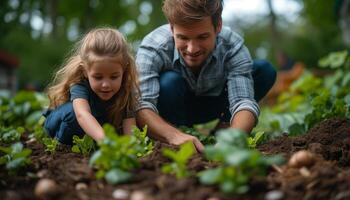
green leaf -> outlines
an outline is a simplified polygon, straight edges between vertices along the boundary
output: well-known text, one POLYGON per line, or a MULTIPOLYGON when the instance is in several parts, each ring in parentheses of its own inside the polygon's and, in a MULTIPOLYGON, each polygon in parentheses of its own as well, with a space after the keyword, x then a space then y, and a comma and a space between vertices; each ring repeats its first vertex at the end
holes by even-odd
POLYGON ((325 57, 319 60, 319 66, 322 67, 338 68, 342 66, 345 62, 348 54, 347 50, 343 50, 345 51, 333 52, 329 54, 325 57))
POLYGON ((132 176, 131 175, 129 172, 118 169, 112 169, 106 173, 105 178, 108 183, 113 184, 123 183, 131 179, 132 176))
POLYGON ((233 153, 226 156, 225 160, 229 165, 236 166, 242 165, 244 163, 249 159, 252 154, 250 150, 238 150, 233 153))
POLYGON ((348 107, 350 106, 350 94, 349 94, 345 96, 344 99, 345 102, 348 107))
POLYGON ((230 129, 226 129, 218 131, 216 135, 217 135, 217 143, 220 144, 225 144, 240 147, 246 147, 248 146, 247 139, 247 135, 241 131, 237 129, 236 129, 228 128, 230 129))
POLYGON ((219 168, 210 169, 203 171, 199 172, 200 182, 204 184, 211 185, 217 183, 220 179, 222 175, 223 171, 221 167, 217 167, 219 168))
POLYGON ((77 146, 72 146, 71 150, 73 151, 71 152, 77 153, 81 153, 79 147, 77 146))
POLYGON ((187 163, 188 159, 193 155, 195 151, 194 146, 192 142, 187 142, 185 143, 181 145, 180 144, 180 149, 178 153, 177 152, 177 157, 176 159, 181 163, 187 163))

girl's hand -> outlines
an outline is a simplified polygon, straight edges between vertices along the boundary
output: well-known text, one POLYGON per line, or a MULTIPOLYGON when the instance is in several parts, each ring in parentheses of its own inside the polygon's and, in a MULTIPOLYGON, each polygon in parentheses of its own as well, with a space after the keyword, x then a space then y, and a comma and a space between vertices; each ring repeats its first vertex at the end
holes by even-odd
POLYGON ((91 113, 90 107, 88 102, 86 99, 78 98, 73 100, 73 107, 77 120, 79 124, 86 134, 92 137, 95 141, 99 141, 103 139, 105 136, 103 129, 96 119, 91 113))

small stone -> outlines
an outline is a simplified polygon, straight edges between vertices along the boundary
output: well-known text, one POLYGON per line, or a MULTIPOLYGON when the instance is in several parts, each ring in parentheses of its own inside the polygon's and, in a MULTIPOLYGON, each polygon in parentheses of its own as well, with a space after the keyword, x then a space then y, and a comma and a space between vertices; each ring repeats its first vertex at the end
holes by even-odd
POLYGON ((31 138, 24 143, 29 144, 36 142, 36 139, 35 138, 31 138))
POLYGON ((144 192, 140 191, 135 191, 133 192, 132 192, 130 196, 130 200, 152 200, 153 198, 148 195, 144 192))
POLYGON ((75 189, 78 190, 86 190, 88 188, 87 184, 83 183, 78 183, 75 185, 75 189))
POLYGON ((206 200, 221 200, 217 197, 210 197, 206 200))
POLYGON ((48 170, 44 169, 45 170, 40 170, 39 173, 38 171, 36 175, 38 176, 36 177, 43 178, 48 174, 48 170))
POLYGON ((266 193, 265 198, 267 200, 278 200, 283 199, 284 195, 284 193, 282 191, 278 190, 271 190, 273 191, 268 191, 270 192, 266 193))
POLYGON ((35 187, 35 191, 34 192, 35 196, 39 198, 40 199, 49 199, 53 197, 59 192, 57 184, 53 180, 44 178, 38 181, 35 187))
POLYGON ((127 199, 129 195, 129 191, 128 191, 124 189, 117 189, 113 191, 112 195, 114 199, 122 200, 127 199))
POLYGON ((311 172, 305 167, 303 167, 299 169, 300 174, 305 177, 309 177, 311 174, 311 172))

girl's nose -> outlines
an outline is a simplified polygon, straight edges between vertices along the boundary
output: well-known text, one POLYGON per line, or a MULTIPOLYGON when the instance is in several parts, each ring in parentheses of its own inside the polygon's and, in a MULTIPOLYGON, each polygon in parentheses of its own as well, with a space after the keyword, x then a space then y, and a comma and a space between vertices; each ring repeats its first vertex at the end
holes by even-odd
POLYGON ((105 88, 106 88, 110 87, 110 83, 107 81, 103 81, 102 83, 102 87, 105 88))

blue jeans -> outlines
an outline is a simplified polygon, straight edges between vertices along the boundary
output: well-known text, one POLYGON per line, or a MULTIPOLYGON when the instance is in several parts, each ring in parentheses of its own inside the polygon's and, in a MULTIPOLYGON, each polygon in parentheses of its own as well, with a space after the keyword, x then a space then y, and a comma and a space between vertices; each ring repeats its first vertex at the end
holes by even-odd
MULTIPOLYGON (((165 71, 160 76, 160 89, 157 107, 160 115, 166 120, 171 123, 178 126, 180 125, 191 126, 194 124, 203 123, 218 118, 222 121, 226 122, 230 121, 231 115, 229 109, 229 105, 227 88, 224 89, 219 96, 197 96, 192 92, 190 90, 186 81, 179 73, 172 71, 165 71)), ((274 84, 276 77, 276 72, 272 65, 268 62, 263 60, 255 60, 253 66, 254 91, 255 95, 254 97, 257 102, 261 100, 264 97, 274 84)))
MULTIPOLYGON (((74 113, 72 102, 68 102, 61 105, 55 109, 47 111, 43 114, 46 118, 44 125, 46 131, 50 137, 57 138, 59 142, 64 144, 71 145, 72 141, 73 135, 76 135, 80 137, 84 135, 84 131, 80 126, 76 118, 75 111, 74 113)), ((99 123, 102 124, 106 122, 104 118, 96 118, 99 123)))

